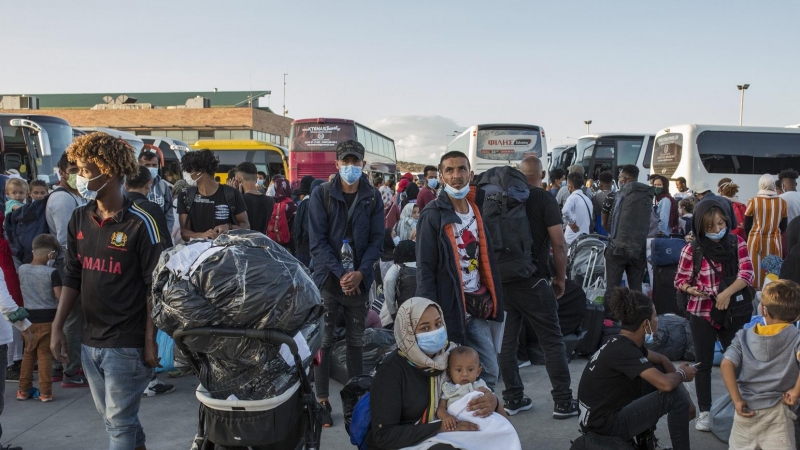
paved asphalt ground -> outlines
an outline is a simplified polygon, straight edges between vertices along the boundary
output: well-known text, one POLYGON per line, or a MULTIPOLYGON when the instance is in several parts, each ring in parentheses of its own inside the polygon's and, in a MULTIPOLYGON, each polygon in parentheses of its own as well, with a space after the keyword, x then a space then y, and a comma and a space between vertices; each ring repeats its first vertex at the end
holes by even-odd
MULTIPOLYGON (((19 401, 15 399, 17 383, 6 383, 5 409, 0 420, 3 430, 2 443, 22 446, 26 450, 75 449, 106 449, 108 442, 103 422, 96 410, 88 388, 62 389, 57 382, 54 386, 54 403, 42 403, 37 400, 19 401)), ((140 414, 147 438, 148 450, 188 450, 197 426, 198 402, 193 394, 198 382, 191 375, 173 381, 161 373, 160 378, 176 385, 176 391, 161 397, 143 399, 140 414)), ((526 387, 526 394, 533 399, 534 408, 511 418, 518 432, 524 449, 569 449, 571 440, 579 435, 577 418, 559 421, 552 418, 553 404, 550 395, 550 384, 544 366, 532 366, 521 369, 521 374, 526 387)), ((332 398, 335 426, 323 431, 321 449, 353 449, 343 425, 341 406, 338 396, 332 398)), ((728 447, 709 433, 695 431, 693 421, 690 426, 692 448, 708 450, 723 449, 728 447)), ((573 390, 576 394, 579 379, 587 360, 581 357, 570 363, 573 390)), ((725 390, 719 371, 714 368, 712 386, 714 399, 723 394, 725 390)), ((659 424, 657 435, 664 446, 670 445, 665 417, 659 424)), ((331 392, 338 392, 342 386, 332 381, 331 392)), ((689 383, 688 388, 694 395, 694 385, 689 383)))

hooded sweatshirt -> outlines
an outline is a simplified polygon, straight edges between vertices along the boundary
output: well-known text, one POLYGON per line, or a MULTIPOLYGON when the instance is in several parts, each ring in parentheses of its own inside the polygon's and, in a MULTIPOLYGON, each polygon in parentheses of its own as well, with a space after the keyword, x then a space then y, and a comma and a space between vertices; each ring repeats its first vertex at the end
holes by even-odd
POLYGON ((737 381, 741 395, 751 411, 769 408, 782 401, 782 394, 794 387, 800 372, 800 330, 790 324, 774 324, 766 326, 758 325, 750 329, 738 331, 733 341, 724 354, 724 358, 729 360, 737 367, 742 369, 737 381))

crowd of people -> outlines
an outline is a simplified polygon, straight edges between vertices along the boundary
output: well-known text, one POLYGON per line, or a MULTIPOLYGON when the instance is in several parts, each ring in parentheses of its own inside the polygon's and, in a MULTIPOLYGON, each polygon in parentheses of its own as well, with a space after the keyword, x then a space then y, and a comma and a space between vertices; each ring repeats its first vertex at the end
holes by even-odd
MULTIPOLYGON (((729 178, 720 181, 714 194, 706 181, 690 190, 682 178, 676 180, 678 192, 670 193, 670 180, 656 174, 639 184, 639 168, 630 164, 588 180, 582 166, 551 170, 547 184, 542 160, 529 155, 514 172, 524 187, 520 202, 527 245, 524 264, 509 272, 502 259, 510 244, 495 249, 496 229, 511 225, 484 212, 489 198, 462 152, 445 152, 437 166, 425 166, 422 177, 373 178, 363 171, 365 148, 356 141, 341 142, 336 149, 336 172, 326 181, 304 176, 295 188, 282 175, 269 176, 247 161, 238 164, 221 184, 216 156, 210 150, 191 151, 182 158, 183 179, 170 183, 161 178, 161 160, 148 150, 136 156, 128 143, 99 132, 76 138, 57 165, 61 181, 51 193, 45 183, 0 175, 0 194, 5 202, 4 238, 0 240, 0 309, 8 320, 0 320, 0 356, 7 354, 6 382, 18 381, 17 400, 54 401, 52 382, 65 387, 89 387, 114 449, 145 449, 145 435, 137 415, 141 399, 171 393, 176 388, 155 376, 160 364, 149 300, 153 269, 165 248, 194 239, 213 239, 231 230, 248 229, 266 234, 308 267, 325 309, 320 363, 313 372, 323 426, 333 426, 330 385, 332 354, 338 326, 346 346, 346 373, 351 378, 374 370, 364 364, 363 345, 367 327, 392 328, 397 347, 375 370, 368 448, 465 448, 458 431, 476 432, 475 437, 519 447, 519 438, 507 418, 533 408, 520 376, 520 335, 529 332, 539 341, 550 382, 554 419, 579 418, 585 436, 650 440, 657 420, 666 415, 672 444, 675 449, 689 449, 689 423, 696 416, 695 429, 708 432, 714 347, 719 339, 726 357, 720 369, 737 411, 731 448, 794 448, 793 408, 800 395, 800 332, 790 324, 800 317, 800 237, 798 173, 790 170, 760 178, 758 196, 741 203, 736 197, 738 188, 729 178), (606 318, 620 327, 591 357, 574 394, 557 310, 567 284, 567 248, 585 234, 608 236, 605 258, 606 318), (648 238, 670 237, 686 239, 674 283, 692 328, 697 362, 676 367, 666 357, 643 347, 658 330, 658 313, 646 291, 648 238), (647 217, 627 222, 621 217, 633 198, 648 198, 647 217), (778 281, 762 263, 771 256, 785 260, 778 281), (762 315, 765 323, 743 330, 752 313, 762 315), (697 407, 683 384, 696 380, 697 407), (754 289, 765 285, 757 311, 753 311, 754 289), (33 371, 38 371, 38 390, 33 387, 33 371), (453 409, 462 403, 469 415, 453 409)), ((177 364, 170 376, 184 376, 190 370, 177 364)))

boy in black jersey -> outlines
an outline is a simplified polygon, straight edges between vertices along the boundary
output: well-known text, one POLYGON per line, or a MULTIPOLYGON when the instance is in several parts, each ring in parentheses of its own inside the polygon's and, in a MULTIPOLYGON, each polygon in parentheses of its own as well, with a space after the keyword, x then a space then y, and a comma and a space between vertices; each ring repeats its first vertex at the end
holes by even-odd
POLYGON ((155 327, 152 321, 148 299, 153 271, 163 247, 163 237, 152 216, 122 195, 121 188, 124 178, 136 176, 138 168, 133 149, 126 141, 98 132, 76 138, 67 151, 69 158, 75 161, 79 170, 76 185, 78 191, 89 203, 77 209, 69 222, 65 275, 57 312, 52 327, 51 352, 65 365, 68 361, 63 327, 80 291, 82 295, 83 322, 81 360, 97 409, 103 416, 109 437, 109 449, 145 449, 145 435, 137 417, 142 393, 150 381, 159 362, 155 327))

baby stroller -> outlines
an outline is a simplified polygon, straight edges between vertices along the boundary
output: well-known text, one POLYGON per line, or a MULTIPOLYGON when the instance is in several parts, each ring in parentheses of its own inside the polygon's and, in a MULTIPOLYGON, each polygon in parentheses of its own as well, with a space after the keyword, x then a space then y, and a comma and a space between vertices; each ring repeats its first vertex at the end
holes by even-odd
POLYGON ((306 374, 321 343, 323 322, 320 295, 304 266, 282 247, 261 234, 242 229, 223 234, 214 240, 200 240, 178 245, 162 253, 154 274, 152 301, 153 321, 158 328, 173 337, 179 353, 198 374, 201 386, 195 392, 200 404, 199 431, 192 450, 252 449, 273 450, 318 449, 321 426, 314 395, 306 374))
POLYGON ((198 433, 191 450, 232 450, 236 449, 265 450, 319 450, 322 425, 318 413, 316 398, 303 365, 297 344, 293 338, 277 330, 226 329, 205 327, 188 330, 175 330, 173 337, 176 345, 184 355, 188 355, 188 362, 200 375, 206 370, 201 360, 186 347, 183 338, 201 336, 260 340, 265 343, 277 346, 286 345, 291 353, 299 378, 296 384, 280 396, 263 400, 222 400, 213 398, 202 384, 197 387, 196 396, 200 403, 198 433))
POLYGON ((567 276, 570 280, 574 281, 579 284, 585 290, 600 283, 604 283, 605 277, 605 259, 604 254, 607 242, 607 237, 597 234, 583 234, 574 240, 568 249, 567 276))

